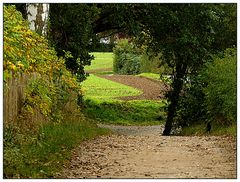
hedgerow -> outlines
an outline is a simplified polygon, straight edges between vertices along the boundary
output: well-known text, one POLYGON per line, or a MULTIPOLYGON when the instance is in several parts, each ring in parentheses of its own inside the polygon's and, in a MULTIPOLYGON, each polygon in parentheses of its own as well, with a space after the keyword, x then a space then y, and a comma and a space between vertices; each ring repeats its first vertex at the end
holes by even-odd
MULTIPOLYGON (((4 178, 14 178, 49 177, 53 170, 51 166, 46 170, 40 167, 50 162, 57 164, 61 160, 56 157, 58 154, 63 152, 59 143, 56 144, 47 138, 44 129, 48 124, 59 127, 63 132, 55 136, 54 133, 48 132, 53 141, 58 141, 61 139, 69 140, 68 132, 76 132, 67 126, 73 125, 66 121, 66 106, 71 101, 77 101, 77 95, 82 96, 80 85, 77 81, 76 77, 69 72, 66 68, 64 58, 58 58, 54 49, 50 47, 48 41, 43 37, 34 32, 29 29, 29 24, 15 8, 14 6, 4 6, 4 43, 3 50, 4 84, 5 92, 9 91, 11 80, 26 75, 27 86, 24 89, 24 99, 21 100, 22 106, 17 120, 13 122, 8 121, 4 121, 4 178), (33 122, 30 117, 40 111, 42 121, 33 122), (41 159, 43 151, 45 156, 53 156, 49 158, 41 159), (60 148, 56 152, 55 148, 60 148), (52 149, 48 148, 52 145, 52 149)), ((75 122, 76 130, 90 128, 92 128, 85 120, 81 114, 75 122)), ((84 134, 79 136, 76 140, 71 140, 74 145, 80 141, 80 138, 85 138, 84 134)), ((69 151, 73 146, 66 143, 60 145, 66 145, 69 151)), ((66 52, 66 56, 70 56, 70 52, 66 52)), ((76 103, 74 109, 78 110, 76 103)), ((54 127, 52 131, 57 130, 54 127)), ((56 168, 58 166, 53 164, 56 168)))
POLYGON ((226 50, 222 55, 214 56, 213 61, 206 64, 204 68, 196 75, 190 78, 191 82, 183 91, 175 121, 178 125, 183 126, 190 126, 194 124, 202 124, 209 121, 217 125, 223 127, 230 126, 236 124, 237 114, 237 70, 237 60, 236 49, 232 48, 226 50))
POLYGON ((140 57, 141 59, 140 51, 136 46, 127 39, 121 39, 119 40, 118 40, 116 45, 113 49, 114 57, 113 66, 113 70, 115 73, 122 74, 128 74, 128 75, 132 74, 136 74, 140 73, 140 57))
MULTIPOLYGON (((35 78, 30 80, 25 90, 26 97, 23 109, 27 110, 29 115, 37 107, 43 115, 49 117, 54 116, 54 112, 56 112, 56 108, 60 109, 68 102, 69 98, 74 92, 77 94, 81 95, 81 90, 76 78, 65 68, 64 58, 58 58, 54 49, 49 46, 47 39, 30 30, 28 21, 24 20, 20 12, 17 11, 14 6, 4 6, 4 64, 3 62, 4 70, 4 80, 6 88, 8 85, 9 78, 18 76, 23 73, 26 74, 36 74, 35 78)), ((67 56, 70 56, 67 51, 67 56)))
POLYGON ((205 72, 208 83, 206 87, 203 91, 206 95, 206 105, 209 112, 210 117, 217 120, 222 124, 226 124, 235 123, 237 118, 237 56, 236 49, 227 49, 222 57, 218 57, 214 58, 214 62, 211 64, 209 64, 205 72))

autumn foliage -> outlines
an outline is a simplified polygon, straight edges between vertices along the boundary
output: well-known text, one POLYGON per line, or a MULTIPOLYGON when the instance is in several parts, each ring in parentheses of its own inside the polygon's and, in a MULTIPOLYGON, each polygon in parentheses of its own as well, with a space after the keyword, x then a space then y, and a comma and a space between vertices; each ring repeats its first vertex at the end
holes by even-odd
POLYGON ((33 113, 37 107, 43 115, 46 116, 55 118, 57 112, 59 116, 59 110, 69 101, 71 94, 75 93, 81 95, 81 91, 80 86, 75 77, 65 68, 65 61, 63 57, 58 58, 54 49, 49 46, 48 40, 29 29, 29 23, 23 18, 21 13, 16 10, 14 6, 4 6, 4 64, 3 62, 4 70, 4 80, 5 86, 7 89, 9 78, 13 77, 17 77, 22 74, 34 74, 38 77, 28 80, 28 84, 25 90, 26 97, 24 103, 23 110, 25 110, 29 113, 33 113))

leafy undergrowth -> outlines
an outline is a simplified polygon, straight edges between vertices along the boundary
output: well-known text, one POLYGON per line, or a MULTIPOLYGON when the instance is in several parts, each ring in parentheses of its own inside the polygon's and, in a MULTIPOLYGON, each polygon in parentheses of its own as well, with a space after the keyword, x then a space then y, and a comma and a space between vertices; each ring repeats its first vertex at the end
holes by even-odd
POLYGON ((206 132, 206 123, 202 123, 200 124, 195 124, 191 126, 187 127, 184 127, 181 132, 180 135, 188 135, 186 136, 193 135, 215 135, 213 136, 224 135, 232 136, 236 137, 237 135, 237 125, 235 124, 228 126, 226 126, 220 125, 216 123, 212 123, 211 131, 210 132, 206 132))
POLYGON ((94 99, 107 100, 111 100, 117 97, 128 96, 132 96, 139 95, 142 93, 141 91, 131 87, 118 83, 102 78, 98 77, 94 75, 90 75, 83 83, 82 85, 82 89, 86 99, 94 99))
POLYGON ((90 54, 94 56, 94 60, 92 61, 90 66, 85 66, 85 71, 89 71, 101 69, 105 69, 112 70, 113 68, 113 53, 111 52, 92 52, 94 53, 90 54))
POLYGON ((140 100, 128 101, 113 100, 105 101, 100 100, 96 99, 85 99, 85 105, 84 114, 88 117, 98 121, 102 123, 110 124, 129 125, 156 125, 163 124, 166 115, 164 111, 165 104, 161 101, 140 100))
POLYGON ((71 150, 75 147, 79 145, 82 141, 96 137, 99 135, 108 134, 110 131, 102 128, 98 128, 95 124, 89 120, 86 120, 82 114, 77 114, 69 113, 64 116, 63 122, 57 123, 48 123, 42 126, 38 132, 32 134, 21 132, 16 133, 16 128, 6 128, 4 132, 4 178, 53 178, 55 173, 61 170, 61 169, 71 156, 71 150))

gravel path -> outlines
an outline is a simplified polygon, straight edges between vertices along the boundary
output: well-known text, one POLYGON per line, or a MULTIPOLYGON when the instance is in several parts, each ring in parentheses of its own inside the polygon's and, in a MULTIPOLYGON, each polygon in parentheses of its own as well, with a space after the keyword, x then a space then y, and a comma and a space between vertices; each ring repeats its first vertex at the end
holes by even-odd
MULTIPOLYGON (((65 166, 64 170, 56 174, 55 178, 107 178, 187 178, 237 178, 236 153, 236 139, 220 136, 191 136, 187 137, 179 136, 160 136, 163 130, 163 126, 120 126, 99 124, 99 127, 110 128, 114 134, 110 136, 102 136, 93 140, 84 142, 72 152, 72 158, 68 165, 65 166)), ((130 76, 121 76, 117 75, 109 76, 105 75, 101 77, 125 84, 142 90, 144 93, 139 96, 120 98, 124 100, 141 99, 148 99, 157 100, 162 98, 166 89, 163 85, 145 78, 130 76)))
POLYGON ((98 124, 98 126, 103 128, 107 128, 113 131, 113 133, 118 135, 135 136, 139 136, 154 135, 158 135, 162 134, 163 130, 164 130, 164 126, 162 125, 144 126, 130 126, 112 125, 98 124))
POLYGON ((167 87, 163 84, 160 82, 156 81, 143 77, 128 75, 96 75, 98 76, 107 79, 124 84, 138 89, 143 91, 143 94, 142 94, 138 96, 134 96, 120 97, 120 99, 125 100, 146 100, 144 99, 151 100, 159 100, 164 98, 164 95, 167 90, 167 87))
POLYGON ((115 132, 115 135, 100 137, 91 141, 87 141, 73 151, 71 162, 67 165, 63 171, 56 175, 56 178, 236 178, 236 141, 230 137, 204 136, 200 137, 196 136, 187 137, 177 136, 161 136, 159 133, 163 126, 123 126, 101 125, 101 127, 110 128, 115 132))

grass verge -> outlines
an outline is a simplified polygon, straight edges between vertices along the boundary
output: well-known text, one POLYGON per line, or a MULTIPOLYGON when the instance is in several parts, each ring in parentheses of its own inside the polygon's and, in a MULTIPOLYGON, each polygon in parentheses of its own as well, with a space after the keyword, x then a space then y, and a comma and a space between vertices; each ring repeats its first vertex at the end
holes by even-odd
POLYGON ((165 117, 164 107, 165 105, 162 101, 140 100, 128 101, 124 101, 117 99, 117 97, 130 96, 138 95, 142 93, 142 92, 134 88, 112 81, 98 77, 94 75, 90 75, 83 83, 82 87, 84 92, 84 107, 83 112, 86 117, 96 120, 102 123, 110 124, 129 125, 155 125, 162 124, 165 117))
POLYGON ((45 124, 41 127, 37 133, 32 133, 16 132, 16 128, 6 128, 4 131, 4 178, 53 178, 55 173, 61 171, 62 168, 71 157, 71 150, 75 147, 79 145, 82 141, 93 138, 99 135, 108 134, 110 131, 102 128, 97 128, 96 124, 87 119, 81 114, 77 114, 67 113, 64 117, 63 122, 57 123, 49 123, 45 124))
POLYGON ((156 125, 163 124, 166 115, 164 111, 164 102, 160 101, 141 100, 129 101, 112 100, 104 101, 96 99, 86 99, 85 102, 85 108, 83 112, 85 116, 99 121, 99 122, 108 124, 129 125, 156 125))
POLYGON ((188 135, 186 136, 195 135, 201 135, 199 136, 206 135, 216 135, 214 136, 226 135, 236 137, 237 135, 237 125, 225 126, 214 123, 212 125, 211 131, 208 133, 206 133, 206 124, 202 123, 200 124, 195 124, 191 126, 187 127, 184 127, 181 132, 180 135, 188 135))

